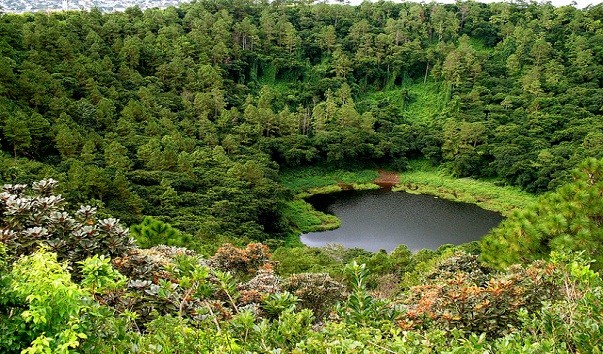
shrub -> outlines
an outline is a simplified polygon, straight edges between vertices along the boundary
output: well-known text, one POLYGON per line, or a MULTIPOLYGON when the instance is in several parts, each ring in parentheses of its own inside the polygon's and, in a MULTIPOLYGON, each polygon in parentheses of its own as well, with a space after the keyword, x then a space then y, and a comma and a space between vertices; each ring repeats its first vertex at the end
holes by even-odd
POLYGON ((443 271, 436 276, 436 272, 430 274, 425 280, 425 284, 411 288, 406 298, 402 300, 406 313, 399 319, 398 324, 402 329, 433 328, 460 329, 480 334, 485 333, 490 337, 498 337, 508 333, 520 324, 519 315, 520 310, 535 311, 539 309, 543 301, 555 299, 559 294, 559 285, 553 281, 551 265, 543 262, 536 262, 526 268, 515 266, 509 269, 508 273, 494 276, 485 281, 483 272, 474 262, 474 257, 465 255, 456 255, 440 263, 435 269, 447 268, 456 272, 443 271))
POLYGON ((350 293, 345 303, 339 309, 339 314, 349 323, 353 323, 366 326, 370 323, 375 324, 384 321, 389 321, 392 319, 385 307, 385 302, 374 298, 368 293, 366 283, 369 272, 365 264, 359 264, 355 261, 346 266, 346 275, 348 276, 350 284, 350 293))
POLYGON ((486 284, 490 278, 490 274, 495 270, 480 262, 478 256, 459 251, 443 259, 436 264, 433 269, 428 272, 424 277, 429 280, 453 278, 459 272, 464 274, 467 278, 467 280, 477 285, 481 286, 486 284))
POLYGON ((101 256, 96 255, 78 263, 83 267, 81 271, 82 275, 81 285, 89 290, 91 294, 102 294, 119 288, 126 283, 126 278, 113 268, 109 259, 101 255, 101 256))
POLYGON ((238 289, 243 296, 243 292, 249 296, 253 296, 254 293, 257 298, 258 296, 260 301, 246 301, 243 303, 260 302, 268 295, 279 293, 281 292, 281 284, 282 280, 274 274, 272 270, 266 270, 262 269, 257 272, 256 276, 245 283, 239 285, 238 289))
POLYGON ((0 351, 10 353, 23 349, 24 353, 46 352, 67 353, 69 349, 77 348, 80 344, 81 340, 87 338, 82 329, 81 319, 89 308, 90 298, 84 290, 72 282, 66 264, 58 263, 56 254, 47 252, 42 250, 31 255, 22 257, 15 263, 9 276, 11 281, 2 301, 10 310, 2 318, 2 332, 0 336, 0 351))
MULTIPOLYGON (((127 285, 127 291, 109 293, 103 296, 103 301, 115 308, 120 312, 133 311, 137 314, 137 323, 141 327, 158 316, 172 312, 178 312, 184 296, 184 289, 178 285, 181 277, 192 272, 198 267, 206 267, 206 261, 189 249, 167 246, 158 246, 148 249, 134 248, 122 256, 114 259, 113 263, 118 270, 130 279, 127 285)), ((193 314, 198 303, 189 301, 184 303, 183 314, 187 316, 193 314)))
POLYGON ((260 243, 249 243, 245 249, 238 248, 228 243, 219 248, 215 254, 210 260, 210 265, 213 267, 223 271, 228 271, 243 279, 251 277, 257 273, 258 269, 265 266, 269 266, 271 254, 268 247, 260 243))
POLYGON ((542 348, 541 352, 600 353, 603 339, 603 301, 603 283, 599 274, 590 269, 590 262, 583 260, 582 255, 559 253, 555 252, 551 254, 552 264, 549 265, 549 271, 553 274, 553 278, 560 291, 559 296, 555 299, 545 301, 541 309, 535 312, 521 311, 518 316, 523 325, 520 330, 507 338, 496 343, 495 351, 509 353, 517 352, 528 345, 542 348))
POLYGON ((129 237, 128 230, 121 225, 117 219, 111 218, 98 220, 95 216, 97 209, 90 206, 82 206, 76 211, 74 217, 65 211, 66 205, 61 195, 55 195, 54 190, 58 182, 52 179, 46 179, 33 183, 29 190, 25 184, 4 185, 3 190, 0 194, 0 240, 5 244, 9 255, 16 256, 31 254, 41 246, 47 247, 58 255, 59 261, 69 261, 72 265, 96 254, 112 258, 121 255, 133 246, 133 240, 129 237))
POLYGON ((299 302, 299 298, 287 292, 282 293, 278 293, 269 295, 263 302, 263 309, 270 317, 274 318, 278 318, 282 313, 287 312, 293 312, 297 303, 299 302))
POLYGON ((328 313, 333 305, 344 298, 344 293, 345 287, 340 283, 331 278, 328 274, 322 273, 302 273, 293 275, 286 279, 283 284, 283 289, 291 293, 299 298, 301 307, 312 310, 316 318, 320 319, 328 313))
POLYGON ((185 234, 183 234, 169 224, 165 223, 150 216, 146 216, 140 224, 131 226, 130 231, 140 247, 147 248, 160 245, 177 246, 185 246, 189 241, 185 234))

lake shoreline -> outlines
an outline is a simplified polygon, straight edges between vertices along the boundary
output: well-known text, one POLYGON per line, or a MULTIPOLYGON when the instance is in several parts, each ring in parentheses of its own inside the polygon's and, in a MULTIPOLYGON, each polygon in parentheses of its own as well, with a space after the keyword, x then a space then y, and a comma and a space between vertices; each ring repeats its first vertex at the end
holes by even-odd
POLYGON ((434 169, 421 168, 405 172, 396 172, 384 170, 365 170, 353 172, 347 171, 330 171, 324 176, 300 176, 303 180, 290 179, 284 186, 300 186, 292 189, 296 193, 293 201, 289 202, 285 211, 286 216, 299 235, 310 232, 332 230, 338 228, 342 222, 335 216, 315 210, 305 199, 314 195, 335 193, 347 190, 354 190, 358 191, 385 188, 390 188, 394 192, 404 192, 412 194, 425 194, 452 201, 478 205, 481 209, 497 212, 504 216, 508 216, 515 210, 522 209, 535 201, 537 197, 513 187, 497 185, 493 182, 447 176, 434 169), (378 183, 384 184, 382 188, 378 183), (342 178, 338 178, 339 173, 342 178))
POLYGON ((457 178, 439 174, 431 171, 411 171, 400 174, 400 183, 391 190, 398 193, 400 191, 412 194, 423 194, 432 195, 444 199, 452 201, 477 205, 481 208, 487 210, 497 212, 506 217, 510 215, 516 210, 520 210, 525 208, 537 200, 537 196, 510 186, 499 186, 494 183, 489 181, 477 180, 470 178, 457 178))
POLYGON ((499 213, 486 210, 474 204, 456 202, 424 194, 396 193, 383 188, 378 190, 362 191, 344 191, 340 193, 327 195, 316 195, 307 200, 317 210, 335 215, 341 220, 341 226, 335 230, 304 233, 300 237, 301 242, 312 247, 321 247, 331 244, 340 244, 347 248, 357 248, 372 252, 383 250, 390 252, 401 244, 406 245, 413 253, 425 248, 434 250, 445 244, 459 245, 479 240, 505 218, 499 213))

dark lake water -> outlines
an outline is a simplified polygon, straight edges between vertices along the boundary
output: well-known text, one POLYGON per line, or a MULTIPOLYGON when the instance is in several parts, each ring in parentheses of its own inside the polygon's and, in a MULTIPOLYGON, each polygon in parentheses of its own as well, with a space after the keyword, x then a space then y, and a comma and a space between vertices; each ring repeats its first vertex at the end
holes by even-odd
POLYGON ((482 209, 475 205, 453 202, 427 195, 416 195, 400 192, 393 192, 385 190, 373 191, 347 191, 333 194, 313 196, 307 200, 318 210, 336 215, 342 221, 340 229, 310 233, 301 235, 301 241, 308 246, 318 247, 333 243, 340 244, 348 248, 360 248, 375 252, 383 249, 389 252, 401 244, 406 244, 412 252, 424 249, 435 249, 444 244, 460 244, 478 240, 504 219, 500 214, 482 209))

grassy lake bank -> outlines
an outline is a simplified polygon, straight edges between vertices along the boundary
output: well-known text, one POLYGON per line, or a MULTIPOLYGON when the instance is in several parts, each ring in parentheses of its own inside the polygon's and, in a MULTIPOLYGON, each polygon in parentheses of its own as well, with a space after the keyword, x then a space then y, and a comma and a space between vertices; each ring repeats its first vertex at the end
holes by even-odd
MULTIPOLYGON (((457 178, 452 176, 443 169, 430 166, 425 160, 411 161, 410 171, 396 173, 400 181, 391 191, 402 191, 414 194, 426 194, 453 201, 475 204, 484 209, 498 212, 505 216, 510 215, 514 209, 522 209, 536 200, 537 196, 523 191, 515 187, 498 185, 495 181, 476 180, 471 178, 457 178)), ((312 167, 303 169, 287 170, 281 174, 281 183, 292 191, 295 195, 294 199, 285 206, 284 213, 293 228, 301 233, 320 231, 335 229, 340 226, 340 221, 337 217, 316 210, 304 199, 312 195, 333 193, 345 190, 367 190, 380 188, 373 182, 380 176, 376 169, 368 169, 352 171, 337 169, 329 169, 318 167, 312 167)))
POLYGON ((470 178, 456 178, 443 169, 429 166, 425 161, 413 161, 410 170, 398 174, 400 180, 398 185, 393 190, 416 194, 427 194, 453 201, 475 204, 484 209, 497 212, 505 216, 510 215, 514 210, 522 209, 535 202, 538 196, 524 191, 516 187, 499 185, 497 180, 478 180, 470 178))
POLYGON ((288 170, 281 175, 281 183, 292 191, 295 195, 293 200, 286 204, 284 214, 294 228, 301 233, 329 230, 339 228, 341 221, 336 216, 324 213, 315 209, 304 199, 313 195, 335 193, 344 190, 367 190, 380 188, 372 182, 377 178, 378 174, 376 170, 366 170, 350 171, 334 169, 328 169, 317 167, 312 167, 304 169, 288 170))

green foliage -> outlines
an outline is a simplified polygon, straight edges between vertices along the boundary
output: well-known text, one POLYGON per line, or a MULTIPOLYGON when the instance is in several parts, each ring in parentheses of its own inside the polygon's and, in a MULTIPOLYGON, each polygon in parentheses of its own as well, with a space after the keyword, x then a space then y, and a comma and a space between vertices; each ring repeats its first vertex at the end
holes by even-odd
POLYGON ((523 311, 519 314, 523 325, 521 330, 496 343, 495 350, 502 352, 511 352, 521 350, 529 346, 536 349, 562 353, 569 352, 600 352, 601 348, 601 291, 601 279, 599 274, 591 270, 589 262, 584 260, 581 255, 560 253, 552 253, 551 258, 554 265, 555 283, 561 290, 561 296, 554 301, 546 301, 539 312, 531 313, 523 311))
POLYGON ((4 296, 8 296, 8 302, 14 310, 8 313, 8 318, 3 317, 3 321, 8 320, 8 328, 4 327, 2 345, 4 351, 11 352, 21 347, 25 353, 52 352, 57 353, 68 353, 70 349, 77 348, 83 339, 88 338, 82 328, 82 318, 90 306, 90 299, 85 291, 72 282, 66 264, 58 263, 56 254, 40 251, 31 255, 22 257, 15 263, 9 276, 10 280, 9 288, 4 296))
POLYGON ((0 246, 6 252, 0 258, 0 352, 213 352, 365 353, 370 352, 600 352, 601 286, 597 275, 578 259, 560 257, 570 250, 585 250, 585 257, 601 261, 600 162, 588 161, 574 182, 529 207, 532 197, 512 188, 494 188, 505 183, 534 193, 555 189, 573 180, 570 170, 587 158, 602 158, 601 6, 582 9, 520 2, 507 4, 364 3, 358 6, 301 3, 197 1, 176 7, 103 14, 99 11, 17 15, 3 14, 0 30, 0 181, 11 183, 0 195, 0 246), (325 221, 292 196, 299 192, 322 193, 348 188, 374 188, 376 166, 389 166, 401 171, 401 189, 476 203, 511 216, 505 225, 482 243, 483 258, 497 267, 553 256, 553 263, 537 263, 496 275, 471 256, 455 254, 453 249, 410 253, 402 248, 390 255, 336 250, 278 249, 272 259, 265 245, 239 248, 252 241, 280 240, 294 229, 307 230, 325 221), (142 243, 188 246, 214 256, 208 261, 186 249, 162 246, 142 250, 132 245, 126 229, 107 213, 133 224, 146 215, 155 216, 142 243), (332 306, 347 295, 336 277, 343 277, 343 265, 355 260, 367 267, 353 270, 356 280, 339 319, 332 306), (63 197, 51 193, 52 179, 37 183, 31 190, 20 184, 52 176, 63 183, 63 197), (332 275, 295 274, 284 280, 272 273, 272 266, 282 276, 315 270, 332 275), (72 214, 65 202, 92 204, 72 214), (398 280, 404 293, 393 303, 377 298, 399 293, 398 280), (84 264, 70 275, 63 261, 84 264), (130 280, 125 288, 109 261, 130 280), (405 305, 407 318, 389 319, 405 305), (98 308, 91 295, 109 307, 98 308), (37 251, 41 245, 57 252, 37 251), (167 225, 182 232, 174 236, 167 225))
MULTIPOLYGON (((203 3, 182 6, 177 20, 170 11, 149 11, 133 16, 123 13, 102 14, 56 14, 34 17, 29 24, 15 16, 7 17, 6 31, 12 35, 3 57, 2 87, 7 107, 23 107, 33 146, 46 139, 55 141, 61 158, 79 158, 77 152, 86 142, 87 132, 94 131, 103 137, 106 168, 121 168, 148 169, 181 173, 183 157, 203 148, 221 145, 232 155, 249 157, 265 147, 277 160, 292 166, 319 161, 349 165, 352 159, 401 163, 418 152, 431 159, 442 145, 435 134, 415 134, 416 145, 393 153, 389 142, 405 143, 396 135, 409 122, 415 130, 440 129, 438 122, 450 117, 460 124, 488 121, 488 141, 478 155, 459 154, 449 162, 458 167, 471 160, 482 166, 496 159, 495 163, 477 174, 484 176, 497 175, 515 184, 538 190, 563 177, 552 175, 543 160, 532 166, 521 163, 549 148, 536 143, 515 157, 505 158, 501 153, 506 145, 516 145, 519 135, 565 150, 563 139, 553 136, 557 127, 570 138, 573 149, 584 143, 585 131, 601 106, 596 72, 600 65, 596 42, 596 9, 554 11, 546 5, 525 10, 520 3, 507 7, 370 4, 358 11, 349 6, 326 7, 315 6, 283 7, 279 4, 253 4, 240 9, 203 3), (542 112, 552 118, 547 124, 535 124, 522 116, 542 112), (58 122, 56 131, 40 140, 43 121, 58 122), (92 20, 100 24, 81 33, 69 30, 92 20), (504 131, 519 124, 528 134, 504 135, 504 131), (541 26, 531 20, 547 15, 551 25, 541 26), (568 118, 558 126, 549 123, 566 113, 568 118), (566 22, 583 24, 564 31, 566 22), (253 106, 259 114, 241 114, 253 106), (138 152, 147 157, 135 162, 138 152), (137 30, 125 29, 131 23, 137 30)), ((583 149, 571 153, 572 164, 593 153, 583 149)), ((554 165, 567 169, 562 159, 554 159, 554 165)), ((44 149, 43 154, 58 156, 53 149, 44 149)), ((3 125, 13 125, 9 117, 2 118, 3 125)))
POLYGON ((92 257, 88 258, 84 261, 78 262, 81 266, 81 272, 82 276, 81 285, 89 290, 91 294, 103 293, 120 288, 125 284, 126 278, 113 268, 109 259, 102 255, 101 256, 95 255, 92 257))
POLYGON ((127 254, 115 259, 114 263, 119 272, 126 275, 130 280, 125 291, 103 294, 102 299, 121 311, 134 313, 134 322, 139 328, 143 328, 147 324, 160 316, 171 314, 185 320, 200 312, 206 313, 211 306, 206 301, 214 296, 220 288, 220 284, 214 282, 215 276, 204 260, 193 252, 187 249, 164 246, 147 249, 134 249, 127 254))
POLYGON ((187 321, 182 321, 169 315, 158 319, 149 324, 149 333, 138 343, 132 347, 134 353, 143 353, 147 352, 164 353, 172 353, 176 352, 189 353, 203 352, 206 353, 225 353, 223 352, 237 353, 241 352, 240 347, 235 341, 227 332, 218 330, 209 322, 203 322, 208 326, 205 328, 198 328, 187 321))
MULTIPOLYGON (((389 267, 395 270, 398 264, 409 270, 413 263, 421 284, 395 298, 379 299, 367 290, 368 267, 354 262, 347 267, 350 283, 349 291, 325 274, 297 274, 281 281, 268 270, 261 270, 244 285, 228 273, 208 266, 188 250, 164 247, 157 249, 139 250, 158 260, 160 253, 166 262, 160 269, 169 269, 169 274, 146 273, 145 277, 162 277, 157 285, 143 288, 143 292, 174 305, 162 310, 172 312, 144 323, 146 331, 141 335, 127 318, 136 319, 136 314, 127 311, 119 318, 113 319, 94 304, 88 291, 70 281, 66 266, 56 262, 56 256, 42 251, 19 259, 9 275, 9 289, 0 293, 2 303, 20 311, 0 312, 3 343, 8 353, 30 345, 28 352, 59 351, 77 345, 87 352, 107 353, 116 350, 129 350, 133 352, 266 352, 281 351, 306 353, 331 351, 348 352, 423 352, 427 349, 439 352, 453 350, 459 352, 491 351, 512 353, 537 348, 551 352, 577 351, 596 352, 599 345, 601 279, 581 257, 559 253, 552 254, 552 262, 537 262, 525 268, 514 265, 505 273, 496 273, 480 264, 475 255, 456 252, 451 247, 435 252, 412 255, 402 246, 392 254, 389 267), (11 325, 23 322, 27 326, 33 333, 16 331, 11 325), (249 302, 250 290, 256 290, 260 297, 249 302), (321 326, 312 325, 316 319, 321 321, 321 326), (20 314, 22 319, 15 321, 15 314, 20 314), (43 322, 49 315, 54 321, 43 322)), ((96 295, 120 279, 104 257, 95 257, 84 261, 83 282, 96 295)), ((323 251, 331 257, 367 257, 357 252, 344 253, 338 248, 323 251)), ((238 250, 243 255, 262 254, 261 249, 255 246, 248 250, 238 250)), ((127 286, 132 290, 144 281, 138 279, 127 286)), ((132 307, 133 292, 125 296, 132 307)), ((110 291, 102 294, 103 301, 110 299, 110 291)), ((124 258, 115 261, 123 268, 124 258)), ((145 273, 138 264, 139 277, 145 273)))
POLYGON ((14 117, 14 116, 5 121, 3 128, 3 134, 10 144, 12 144, 13 149, 13 153, 16 158, 18 152, 22 152, 31 146, 32 140, 31 134, 29 129, 25 121, 23 121, 22 117, 14 117))
POLYGON ((282 293, 278 293, 272 294, 265 300, 264 299, 263 308, 270 316, 278 318, 282 313, 287 312, 292 312, 295 308, 296 304, 301 300, 293 295, 287 292, 282 293))
POLYGON ((276 269, 279 274, 286 275, 308 272, 327 272, 335 270, 338 266, 338 262, 332 257, 327 254, 320 249, 314 248, 304 247, 283 247, 279 248, 275 251, 272 259, 276 262, 277 266, 276 269))
POLYGON ((130 227, 130 231, 132 235, 136 240, 139 246, 146 248, 157 246, 161 244, 171 246, 184 246, 189 243, 187 242, 188 238, 170 225, 165 223, 150 216, 146 216, 141 223, 130 227))
POLYGON ((347 300, 340 309, 340 315, 349 323, 354 323, 362 326, 366 326, 370 324, 378 325, 378 322, 389 319, 383 303, 369 295, 366 286, 366 280, 369 273, 364 263, 360 265, 354 261, 345 268, 350 282, 350 293, 347 300))
MULTIPOLYGON (((258 2, 242 8, 202 1, 175 9, 140 11, 135 13, 60 13, 32 16, 5 16, 3 24, 2 71, 0 75, 0 148, 20 162, 1 174, 4 180, 12 183, 52 176, 65 185, 64 197, 72 203, 97 199, 99 210, 119 217, 128 223, 140 222, 142 215, 151 215, 190 236, 195 248, 209 254, 216 250, 219 242, 241 238, 258 241, 281 238, 291 231, 291 197, 279 184, 278 165, 286 171, 308 168, 318 179, 295 172, 285 172, 280 181, 294 192, 338 184, 342 187, 370 188, 376 172, 365 168, 388 166, 404 171, 415 158, 425 158, 461 177, 491 178, 532 191, 552 190, 570 179, 569 170, 587 157, 602 157, 597 143, 603 129, 598 118, 602 104, 597 9, 553 9, 549 6, 492 6, 420 4, 365 4, 363 8, 348 6, 290 6, 258 2), (533 18, 547 18, 546 27, 533 18), (299 174, 293 184, 287 177, 299 174)), ((454 198, 477 202, 507 212, 510 208, 499 200, 513 194, 494 196, 486 185, 484 201, 474 192, 454 198)), ((439 185, 426 191, 450 196, 450 188, 439 185)), ((304 229, 316 221, 302 218, 293 222, 304 229)), ((508 204, 523 205, 520 196, 508 204)))
POLYGON ((0 243, 0 270, 4 270, 8 265, 8 259, 6 247, 4 243, 0 243))
POLYGON ((395 107, 399 107, 404 111, 403 115, 405 119, 412 122, 421 123, 429 122, 439 115, 444 108, 449 100, 448 93, 444 84, 436 82, 418 82, 416 83, 406 83, 398 87, 382 91, 372 92, 367 96, 367 100, 376 101, 384 101, 395 107))
POLYGON ((544 196, 534 205, 520 212, 515 213, 481 242, 483 260, 500 267, 524 260, 532 260, 546 257, 552 251, 584 251, 597 261, 594 267, 598 270, 600 258, 600 246, 603 235, 602 214, 600 196, 603 189, 603 161, 591 159, 584 162, 579 168, 574 171, 574 182, 544 196))

